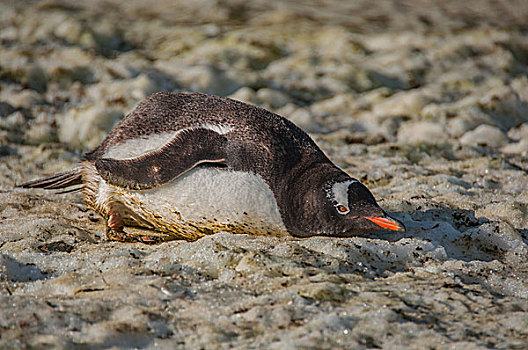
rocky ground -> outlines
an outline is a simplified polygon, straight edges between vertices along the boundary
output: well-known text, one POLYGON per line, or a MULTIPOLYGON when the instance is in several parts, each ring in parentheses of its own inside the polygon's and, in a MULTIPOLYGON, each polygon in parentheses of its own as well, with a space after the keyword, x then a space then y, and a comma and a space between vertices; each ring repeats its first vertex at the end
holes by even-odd
POLYGON ((98 1, 79 2, 51 1, 0 1, 0 348, 24 347, 89 348, 395 348, 436 349, 525 348, 528 341, 528 36, 528 4, 525 0, 507 1, 316 1, 98 1), (408 232, 342 239, 321 238, 285 239, 219 234, 193 242, 173 241, 154 246, 107 242, 103 220, 84 205, 79 195, 15 189, 13 185, 75 166, 81 153, 97 145, 113 125, 142 98, 159 91, 199 91, 232 97, 264 107, 289 118, 311 134, 332 160, 371 189, 381 205, 408 226, 408 232))

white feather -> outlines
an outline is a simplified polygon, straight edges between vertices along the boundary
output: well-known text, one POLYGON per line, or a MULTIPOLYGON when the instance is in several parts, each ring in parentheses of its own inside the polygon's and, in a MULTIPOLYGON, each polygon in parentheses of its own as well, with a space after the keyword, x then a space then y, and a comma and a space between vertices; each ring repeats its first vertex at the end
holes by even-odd
POLYGON ((226 134, 233 130, 235 128, 234 127, 229 125, 215 124, 206 123, 199 125, 203 128, 214 131, 222 135, 226 134))
POLYGON ((122 203, 135 203, 133 207, 128 204, 129 209, 142 217, 141 208, 147 208, 150 213, 155 213, 161 217, 163 222, 207 227, 212 222, 247 227, 249 232, 263 234, 273 231, 275 235, 287 233, 278 208, 273 192, 261 177, 253 173, 241 172, 210 168, 195 168, 179 178, 159 188, 138 191, 130 190, 122 199, 122 203))
POLYGON ((135 139, 130 139, 118 145, 110 146, 106 153, 104 154, 103 158, 111 158, 121 160, 135 158, 158 149, 166 144, 182 131, 182 130, 175 132, 169 132, 149 135, 148 137, 143 137, 135 139))
MULTIPOLYGON (((106 153, 104 154, 104 158, 110 158, 122 160, 135 158, 158 149, 165 145, 180 133, 184 131, 188 131, 197 128, 195 127, 191 127, 172 132, 160 133, 134 139, 130 139, 118 145, 110 146, 106 153)), ((205 123, 200 125, 200 127, 206 129, 214 131, 222 135, 232 131, 235 127, 227 125, 205 123)))
POLYGON ((348 189, 350 184, 358 182, 357 180, 346 180, 348 181, 334 183, 330 189, 331 190, 327 193, 330 199, 336 201, 338 205, 339 204, 343 205, 349 208, 348 195, 348 189))

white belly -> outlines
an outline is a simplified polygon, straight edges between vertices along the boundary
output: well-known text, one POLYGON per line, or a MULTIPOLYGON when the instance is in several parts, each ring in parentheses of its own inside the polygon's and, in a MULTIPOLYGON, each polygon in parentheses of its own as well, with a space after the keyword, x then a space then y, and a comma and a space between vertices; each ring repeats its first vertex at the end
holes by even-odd
POLYGON ((116 197, 132 211, 156 228, 173 232, 186 238, 194 238, 219 231, 232 231, 236 233, 244 233, 263 235, 282 235, 287 234, 273 193, 267 184, 260 176, 251 173, 230 171, 212 168, 199 168, 190 171, 181 177, 159 188, 138 191, 130 190, 125 191, 114 187, 116 197))

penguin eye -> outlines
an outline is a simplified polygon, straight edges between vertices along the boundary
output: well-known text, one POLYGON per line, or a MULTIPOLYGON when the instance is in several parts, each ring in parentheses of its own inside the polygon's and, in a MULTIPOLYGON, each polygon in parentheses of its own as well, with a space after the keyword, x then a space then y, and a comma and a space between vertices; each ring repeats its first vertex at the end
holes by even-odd
POLYGON ((350 211, 351 210, 347 207, 343 205, 339 204, 336 207, 336 208, 338 212, 339 213, 343 215, 345 215, 349 213, 350 211))

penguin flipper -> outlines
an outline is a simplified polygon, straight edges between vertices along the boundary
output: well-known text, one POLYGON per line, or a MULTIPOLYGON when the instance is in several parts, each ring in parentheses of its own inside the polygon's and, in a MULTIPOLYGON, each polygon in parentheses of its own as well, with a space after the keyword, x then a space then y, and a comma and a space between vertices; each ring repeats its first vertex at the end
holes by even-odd
POLYGON ((131 159, 124 159, 102 158, 94 161, 95 167, 104 180, 113 185, 131 189, 142 190, 158 187, 171 181, 197 166, 204 163, 214 163, 220 165, 225 165, 227 156, 225 151, 227 140, 225 136, 209 129, 201 128, 194 128, 179 132, 176 136, 163 146, 156 150, 131 159))

